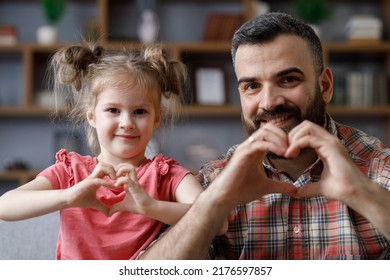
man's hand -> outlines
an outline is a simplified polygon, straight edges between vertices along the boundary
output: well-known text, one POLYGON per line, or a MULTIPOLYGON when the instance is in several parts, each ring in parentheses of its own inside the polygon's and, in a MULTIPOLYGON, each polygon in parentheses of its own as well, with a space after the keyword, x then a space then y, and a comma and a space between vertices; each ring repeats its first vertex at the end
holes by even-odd
POLYGON ((274 181, 268 178, 263 167, 262 162, 269 151, 282 156, 283 156, 288 148, 288 136, 283 130, 271 124, 267 124, 251 135, 247 140, 240 144, 226 167, 207 190, 211 195, 215 195, 217 203, 231 209, 240 204, 252 201, 264 195, 274 193, 282 193, 288 195, 294 196, 296 191, 295 187, 291 183, 274 181))
POLYGON ((344 147, 338 138, 332 135, 322 127, 308 121, 304 121, 289 133, 289 146, 284 156, 288 158, 296 156, 301 149, 309 147, 314 149, 322 161, 324 166, 321 178, 318 182, 308 184, 300 188, 296 194, 301 197, 316 196, 320 195, 327 198, 346 202, 353 194, 357 188, 364 188, 370 185, 370 179, 362 173, 348 155, 344 147))

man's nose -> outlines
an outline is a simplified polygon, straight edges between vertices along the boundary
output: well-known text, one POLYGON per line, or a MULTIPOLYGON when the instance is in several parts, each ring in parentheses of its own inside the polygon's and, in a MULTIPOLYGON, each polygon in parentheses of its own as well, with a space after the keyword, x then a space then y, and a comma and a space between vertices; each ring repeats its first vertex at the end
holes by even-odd
POLYGON ((268 85, 263 87, 261 94, 259 94, 259 108, 264 110, 269 111, 280 105, 284 104, 285 103, 285 99, 284 97, 278 89, 271 85, 268 85))

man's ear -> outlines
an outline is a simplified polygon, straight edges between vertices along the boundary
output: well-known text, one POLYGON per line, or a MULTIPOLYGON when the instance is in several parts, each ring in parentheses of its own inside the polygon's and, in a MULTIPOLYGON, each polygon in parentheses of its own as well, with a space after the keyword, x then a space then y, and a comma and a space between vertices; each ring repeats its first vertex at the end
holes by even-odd
POLYGON ((95 127, 95 120, 93 112, 89 110, 87 110, 86 115, 88 122, 91 127, 95 127))
POLYGON ((328 67, 326 67, 322 72, 322 73, 320 77, 320 84, 322 96, 324 100, 327 104, 330 103, 333 93, 333 75, 331 69, 328 67))

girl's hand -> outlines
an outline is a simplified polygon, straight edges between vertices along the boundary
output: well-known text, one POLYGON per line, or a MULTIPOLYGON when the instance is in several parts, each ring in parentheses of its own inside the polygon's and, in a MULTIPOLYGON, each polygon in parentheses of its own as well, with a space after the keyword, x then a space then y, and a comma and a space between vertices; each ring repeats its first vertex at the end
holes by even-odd
POLYGON ((110 210, 110 216, 117 212, 122 211, 127 211, 132 213, 141 214, 145 215, 148 208, 153 207, 155 200, 149 196, 138 182, 137 175, 135 167, 129 164, 120 164, 117 168, 116 174, 117 180, 115 184, 116 187, 123 185, 124 189, 126 193, 125 197, 126 198, 112 206, 110 210))
POLYGON ((71 188, 67 189, 68 195, 68 207, 92 208, 97 210, 105 214, 105 215, 109 215, 109 208, 96 198, 96 190, 101 186, 103 186, 111 188, 115 188, 115 185, 111 182, 103 178, 108 176, 112 179, 116 179, 115 169, 111 165, 104 163, 98 163, 94 169, 91 175, 71 188))

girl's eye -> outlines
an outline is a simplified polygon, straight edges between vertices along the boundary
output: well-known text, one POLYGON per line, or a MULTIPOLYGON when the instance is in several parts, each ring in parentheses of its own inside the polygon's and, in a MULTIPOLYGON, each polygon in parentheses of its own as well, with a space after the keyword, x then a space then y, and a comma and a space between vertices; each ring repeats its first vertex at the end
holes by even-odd
POLYGON ((120 113, 119 109, 114 108, 110 108, 106 110, 109 112, 115 114, 120 113))
POLYGON ((135 115, 140 115, 145 114, 148 112, 144 109, 136 109, 134 112, 135 115))

